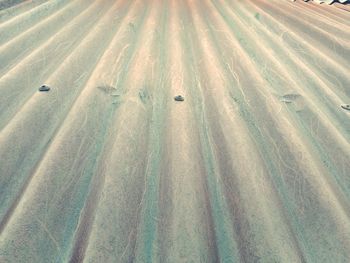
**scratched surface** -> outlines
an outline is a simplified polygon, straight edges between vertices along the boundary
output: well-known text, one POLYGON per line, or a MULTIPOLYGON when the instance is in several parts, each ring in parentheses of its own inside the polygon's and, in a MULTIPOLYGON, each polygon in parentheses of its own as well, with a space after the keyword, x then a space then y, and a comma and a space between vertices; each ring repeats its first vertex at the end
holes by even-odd
POLYGON ((0 12, 0 262, 318 262, 350 262, 350 111, 340 106, 350 104, 350 13, 347 5, 320 5, 313 2, 256 0, 62 0, 2 1, 3 8, 0 12), (39 92, 38 88, 45 83, 51 91, 39 92), (183 95, 184 102, 173 101, 175 95, 183 95))

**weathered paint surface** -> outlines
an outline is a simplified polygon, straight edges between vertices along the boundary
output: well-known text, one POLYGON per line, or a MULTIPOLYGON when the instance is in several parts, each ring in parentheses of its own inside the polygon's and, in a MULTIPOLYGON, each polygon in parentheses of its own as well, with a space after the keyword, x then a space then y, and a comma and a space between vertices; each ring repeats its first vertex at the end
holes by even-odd
POLYGON ((347 6, 317 4, 313 2, 256 0, 60 0, 7 1, 0 0, 2 7, 0 14, 0 262, 293 262, 350 262, 350 112, 344 105, 350 104, 350 14, 347 6), (48 92, 37 91, 43 83, 51 88, 48 92), (173 100, 179 94, 185 98, 182 102, 173 100))

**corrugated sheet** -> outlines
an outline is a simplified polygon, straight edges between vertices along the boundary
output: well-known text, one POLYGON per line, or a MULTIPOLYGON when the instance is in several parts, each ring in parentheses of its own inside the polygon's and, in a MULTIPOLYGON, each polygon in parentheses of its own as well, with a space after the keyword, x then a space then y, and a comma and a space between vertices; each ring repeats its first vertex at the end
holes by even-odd
POLYGON ((350 262, 350 112, 345 104, 350 104, 350 15, 348 6, 320 5, 312 2, 255 0, 66 0, 34 1, 20 3, 0 11, 0 262, 313 262, 350 262), (45 83, 51 88, 49 92, 39 92, 38 88, 45 83), (173 101, 175 95, 183 95, 184 102, 173 101))

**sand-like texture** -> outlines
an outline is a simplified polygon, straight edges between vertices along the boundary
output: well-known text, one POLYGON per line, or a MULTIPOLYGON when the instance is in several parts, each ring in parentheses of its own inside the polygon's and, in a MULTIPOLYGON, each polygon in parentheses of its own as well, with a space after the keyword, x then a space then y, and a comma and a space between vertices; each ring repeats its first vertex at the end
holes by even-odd
POLYGON ((350 262, 350 110, 343 106, 350 103, 350 8, 344 5, 321 5, 304 1, 238 0, 58 0, 1 1, 3 8, 0 12, 0 262, 28 263, 65 262, 293 262, 350 262), (45 83, 51 89, 40 93, 38 88, 45 83), (175 95, 183 95, 184 101, 174 101, 175 95))

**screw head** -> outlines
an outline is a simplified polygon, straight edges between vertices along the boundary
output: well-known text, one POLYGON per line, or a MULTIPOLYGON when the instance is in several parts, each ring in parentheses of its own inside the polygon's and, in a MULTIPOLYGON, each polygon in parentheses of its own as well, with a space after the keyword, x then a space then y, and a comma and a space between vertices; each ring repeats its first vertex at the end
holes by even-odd
POLYGON ((177 101, 184 101, 184 97, 180 95, 178 95, 174 97, 174 100, 177 101))
POLYGON ((350 105, 348 104, 342 104, 341 107, 346 110, 349 110, 350 112, 350 105))
POLYGON ((42 85, 39 89, 40 92, 45 92, 51 90, 49 89, 51 88, 46 85, 42 85))

